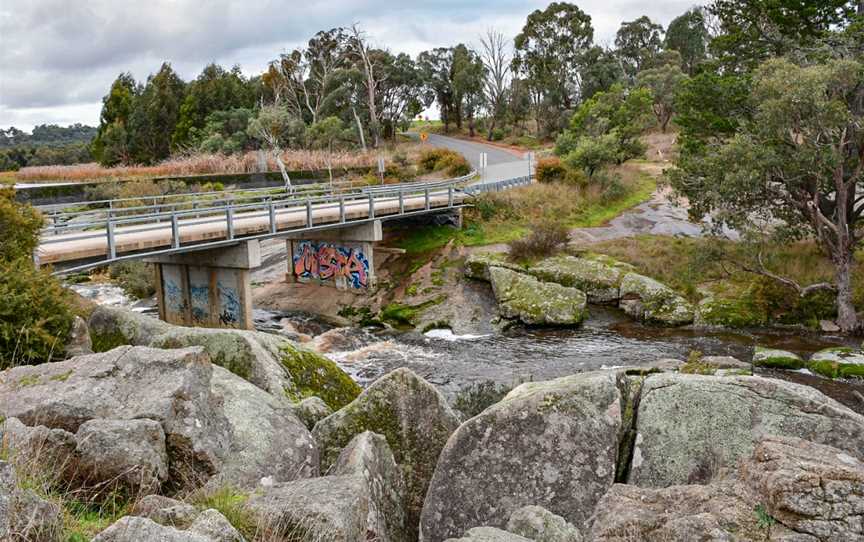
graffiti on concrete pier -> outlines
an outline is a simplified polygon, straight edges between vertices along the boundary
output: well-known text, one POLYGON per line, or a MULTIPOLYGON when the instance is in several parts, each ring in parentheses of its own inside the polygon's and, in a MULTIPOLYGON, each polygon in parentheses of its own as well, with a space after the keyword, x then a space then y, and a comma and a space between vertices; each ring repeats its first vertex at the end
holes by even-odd
POLYGON ((347 246, 337 245, 332 243, 308 241, 304 240, 295 243, 292 257, 293 271, 296 277, 303 279, 311 279, 323 281, 334 280, 337 284, 343 281, 349 287, 357 289, 367 287, 369 279, 369 264, 368 259, 360 249, 347 246))

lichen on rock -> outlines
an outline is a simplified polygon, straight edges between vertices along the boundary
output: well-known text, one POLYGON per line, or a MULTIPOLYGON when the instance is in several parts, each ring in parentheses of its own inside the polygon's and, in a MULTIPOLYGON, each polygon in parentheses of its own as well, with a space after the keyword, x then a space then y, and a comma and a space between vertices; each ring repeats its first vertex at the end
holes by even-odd
POLYGON ((810 359, 808 366, 811 371, 830 378, 860 378, 864 379, 864 352, 848 347, 835 347, 822 350, 813 354, 810 359))
POLYGON ((583 292, 575 288, 566 287, 559 284, 542 282, 531 276, 498 267, 491 267, 490 274, 492 288, 499 305, 499 311, 504 318, 514 319, 529 325, 579 325, 586 316, 587 297, 583 292))
POLYGON ((615 266, 599 260, 586 258, 580 258, 564 255, 560 255, 545 259, 529 268, 529 273, 542 281, 555 283, 579 289, 587 295, 588 303, 612 303, 617 302, 620 296, 619 289, 622 277, 627 271, 620 266, 615 266))
POLYGON ((635 273, 627 273, 622 279, 620 289, 621 299, 619 305, 626 313, 635 318, 648 322, 671 326, 685 325, 694 322, 694 308, 690 302, 667 286, 651 278, 635 273))
POLYGON ((491 267, 499 267, 520 272, 524 272, 524 268, 517 264, 506 261, 504 254, 479 252, 469 255, 466 259, 464 272, 466 277, 478 280, 489 281, 490 277, 489 271, 491 267))

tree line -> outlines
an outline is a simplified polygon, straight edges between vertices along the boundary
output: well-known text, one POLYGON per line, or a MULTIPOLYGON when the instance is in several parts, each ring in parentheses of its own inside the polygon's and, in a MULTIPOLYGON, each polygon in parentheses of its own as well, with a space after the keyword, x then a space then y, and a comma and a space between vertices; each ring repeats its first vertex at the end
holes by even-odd
MULTIPOLYGON (((633 86, 645 70, 661 70, 650 77, 642 77, 642 83, 668 95, 669 80, 694 72, 706 58, 708 37, 703 10, 696 8, 675 19, 667 31, 646 17, 622 23, 612 48, 596 45, 590 16, 573 3, 556 2, 529 15, 521 32, 512 40, 493 28, 480 35, 475 46, 463 43, 422 52, 415 57, 376 47, 358 26, 319 31, 305 45, 272 60, 263 75, 246 78, 237 66, 229 70, 212 63, 194 81, 184 82, 167 62, 144 82, 137 82, 129 73, 118 76, 105 98, 92 153, 102 165, 157 162, 174 153, 196 151, 230 153, 259 148, 332 148, 338 146, 373 148, 395 135, 422 111, 436 103, 445 130, 466 128, 472 135, 480 128, 489 140, 527 133, 542 139, 551 139, 567 128, 570 117, 581 104, 617 84, 633 86), (662 55, 664 51, 678 51, 677 56, 662 55)), ((672 113, 667 100, 656 105, 664 128, 672 113)))
POLYGON ((65 127, 52 124, 36 125, 29 134, 14 127, 0 130, 0 171, 21 169, 22 167, 61 164, 72 164, 91 161, 90 144, 96 132, 96 128, 79 124, 75 124, 65 127))

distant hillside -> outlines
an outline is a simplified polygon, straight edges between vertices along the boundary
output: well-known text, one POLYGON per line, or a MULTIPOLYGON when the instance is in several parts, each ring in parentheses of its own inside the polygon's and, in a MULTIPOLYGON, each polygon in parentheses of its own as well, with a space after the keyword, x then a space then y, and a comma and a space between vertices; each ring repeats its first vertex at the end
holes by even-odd
POLYGON ((60 126, 53 124, 46 124, 35 126, 30 134, 14 127, 4 130, 0 128, 0 148, 9 148, 28 145, 33 146, 61 146, 73 143, 90 143, 97 132, 97 128, 76 123, 67 127, 60 126))
POLYGON ((30 134, 16 128, 0 129, 0 171, 15 170, 29 166, 66 165, 93 161, 89 146, 97 132, 96 128, 76 123, 67 127, 51 124, 37 125, 30 134))

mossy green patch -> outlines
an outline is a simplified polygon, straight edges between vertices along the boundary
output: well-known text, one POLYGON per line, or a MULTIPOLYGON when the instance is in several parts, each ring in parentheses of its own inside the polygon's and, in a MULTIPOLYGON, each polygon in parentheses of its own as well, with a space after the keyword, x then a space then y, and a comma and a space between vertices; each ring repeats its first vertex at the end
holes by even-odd
POLYGON ((846 364, 841 362, 823 360, 825 361, 811 361, 808 368, 813 372, 829 378, 851 378, 864 379, 864 364, 846 364))
POLYGON ((186 330, 182 327, 158 337, 153 341, 152 346, 157 348, 174 349, 196 346, 202 346, 209 356, 212 363, 224 368, 247 381, 251 378, 255 355, 249 342, 242 336, 232 332, 204 332, 196 330, 186 330))
POLYGON ((72 375, 74 371, 70 369, 70 370, 67 371, 63 373, 55 375, 50 377, 49 380, 57 382, 65 382, 72 375))
POLYGON ((40 379, 39 375, 34 374, 32 375, 26 375, 22 377, 17 381, 16 386, 20 388, 23 387, 29 387, 34 386, 40 384, 40 379))
POLYGON ((413 328, 420 313, 432 306, 439 304, 444 300, 443 296, 415 305, 408 305, 397 303, 392 303, 383 308, 381 312, 381 320, 397 327, 402 328, 413 328))
POLYGON ((195 493, 190 500, 192 504, 201 511, 209 509, 215 509, 224 516, 235 529, 248 540, 255 540, 258 535, 258 521, 245 505, 248 500, 249 495, 230 486, 224 486, 214 490, 195 493))
POLYGON ((320 398, 334 411, 338 410, 352 401, 360 394, 361 388, 350 376, 343 371, 332 361, 316 353, 291 346, 287 346, 281 349, 281 362, 289 374, 293 385, 292 389, 286 389, 286 395, 293 401, 299 401, 308 397, 316 396, 320 398))
POLYGON ((94 352, 98 353, 110 351, 117 347, 130 344, 129 340, 121 331, 117 330, 100 333, 91 331, 91 336, 92 348, 94 352))

